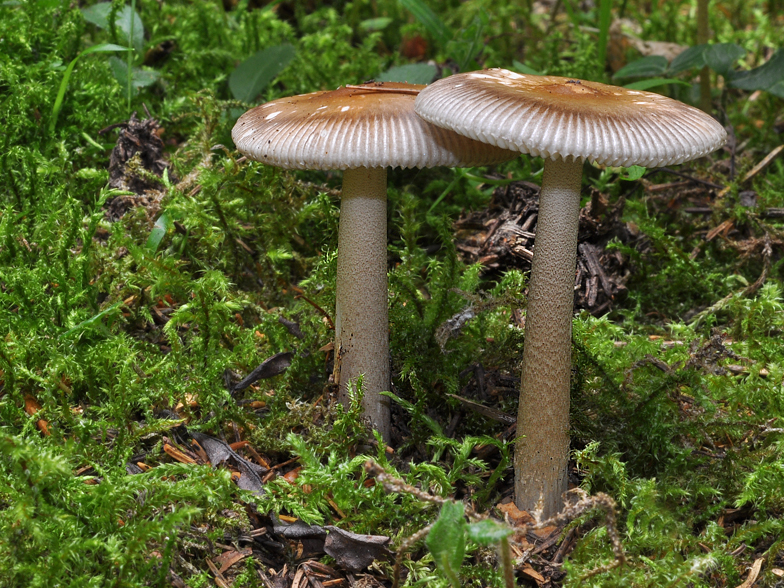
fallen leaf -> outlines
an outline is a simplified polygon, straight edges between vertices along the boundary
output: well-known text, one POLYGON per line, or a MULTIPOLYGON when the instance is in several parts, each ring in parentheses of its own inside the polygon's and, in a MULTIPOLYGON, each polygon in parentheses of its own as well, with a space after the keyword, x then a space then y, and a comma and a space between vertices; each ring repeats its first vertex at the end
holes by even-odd
POLYGON ((165 443, 163 447, 165 453, 169 455, 178 462, 186 464, 195 464, 196 460, 189 456, 184 453, 175 447, 171 445, 165 443))
POLYGON ((526 563, 520 570, 521 574, 535 581, 539 586, 543 585, 546 581, 544 577, 535 570, 531 565, 526 563))
POLYGON ((223 462, 228 460, 241 471, 242 475, 238 482, 238 486, 242 489, 248 490, 256 494, 263 494, 263 485, 260 476, 266 473, 266 469, 247 460, 231 449, 228 444, 220 440, 205 434, 193 431, 189 433, 201 446, 207 455, 211 464, 215 466, 223 462))
POLYGON ((511 523, 515 526, 520 526, 535 523, 535 521, 531 515, 527 511, 521 510, 512 502, 509 503, 496 505, 497 507, 502 513, 508 517, 510 523, 511 523))
POLYGON ((324 544, 324 552, 333 557, 340 566, 352 572, 358 572, 366 568, 376 559, 388 559, 391 554, 386 545, 391 539, 385 536, 361 535, 346 531, 334 526, 326 526, 325 529, 329 531, 324 544))
POLYGON ((231 566, 252 554, 252 548, 246 548, 239 550, 233 550, 227 551, 215 558, 214 563, 220 566, 219 571, 221 574, 228 570, 231 566))
POLYGON ((750 570, 749 575, 745 581, 736 588, 751 588, 756 581, 758 577, 764 562, 764 558, 760 558, 755 560, 750 570))
POLYGON ((293 353, 289 352, 283 352, 275 355, 264 361, 240 382, 232 387, 232 392, 241 391, 257 381, 261 379, 271 378, 284 372, 291 364, 293 353))

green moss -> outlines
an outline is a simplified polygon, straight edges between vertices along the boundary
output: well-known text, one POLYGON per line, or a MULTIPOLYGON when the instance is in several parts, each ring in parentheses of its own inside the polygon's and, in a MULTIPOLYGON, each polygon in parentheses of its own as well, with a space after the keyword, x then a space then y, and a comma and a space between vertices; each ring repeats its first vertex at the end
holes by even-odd
MULTIPOLYGON (((525 305, 525 276, 515 271, 489 282, 478 266, 463 265, 453 244, 451 224, 463 209, 483 207, 491 193, 479 169, 459 176, 448 170, 396 170, 390 173, 390 319, 396 412, 406 428, 404 443, 390 456, 364 431, 356 402, 347 411, 321 400, 329 374, 322 349, 333 337, 326 319, 334 304, 340 173, 286 172, 241 160, 231 146, 230 129, 245 106, 232 101, 227 79, 236 65, 258 50, 284 42, 294 45, 298 56, 256 101, 363 81, 407 60, 399 51, 403 36, 419 32, 427 39, 425 59, 446 60, 475 21, 484 23, 482 64, 507 67, 516 59, 547 73, 602 79, 609 73, 597 63, 591 12, 580 15, 587 28, 507 2, 438 0, 427 4, 457 36, 443 47, 397 1, 296 3, 265 10, 211 3, 136 1, 145 28, 144 51, 133 62, 161 73, 158 81, 134 95, 131 110, 159 117, 174 181, 161 184, 153 205, 133 207, 118 221, 105 218, 104 204, 119 193, 107 188, 109 156, 117 131, 99 132, 128 118, 125 89, 113 78, 108 53, 83 56, 73 69, 53 134, 47 129, 66 64, 91 45, 122 42, 116 28, 97 29, 68 3, 43 1, 0 5, 0 441, 0 574, 6 586, 167 585, 168 566, 180 555, 197 567, 183 571, 190 586, 211 584, 211 575, 189 548, 188 526, 206 529, 214 541, 249 524, 242 512, 251 498, 237 489, 224 469, 170 464, 161 449, 174 424, 161 413, 182 403, 189 427, 218 436, 236 429, 260 451, 282 462, 296 456, 303 468, 297 481, 271 480, 257 508, 391 536, 395 545, 436 518, 437 510, 406 494, 389 494, 366 482, 362 464, 371 456, 403 479, 437 495, 469 497, 480 510, 493 505, 509 480, 509 446, 493 437, 506 428, 466 409, 445 394, 462 394, 474 364, 509 376, 517 373, 524 336, 510 312, 525 305), (223 378, 242 376, 281 350, 294 352, 286 373, 231 395, 223 378), (127 475, 126 463, 142 453, 153 467, 145 474, 127 475), (147 244, 154 225, 163 215, 169 228, 155 248, 147 244), (380 32, 364 33, 360 23, 376 16, 391 19, 380 32), (478 460, 475 447, 495 444, 495 458, 478 460), (278 317, 298 322, 305 338, 294 337, 278 317), (475 315, 458 329, 447 321, 469 311, 475 315), (42 408, 32 417, 24 408, 31 396, 42 408), (42 437, 37 420, 46 419, 51 436, 42 437), (246 407, 251 400, 266 402, 258 413, 246 407), (432 203, 451 185, 450 192, 431 212, 432 203), (175 187, 192 171, 191 184, 175 187)), ((573 447, 583 489, 609 493, 619 504, 619 525, 629 564, 583 582, 595 586, 739 585, 757 554, 780 562, 784 504, 782 360, 781 223, 758 210, 784 206, 784 165, 777 159, 749 184, 739 184, 704 217, 683 212, 690 203, 628 192, 624 219, 647 235, 644 248, 614 244, 633 264, 628 296, 609 317, 574 319, 573 447), (718 521, 730 507, 749 512, 728 534, 718 521), (705 233, 727 219, 738 232, 706 242, 705 233), (755 188, 758 209, 740 206, 736 191, 755 188), (751 295, 742 293, 767 268, 765 283, 751 295), (724 298, 698 325, 687 322, 724 298), (772 246, 768 262, 762 255, 766 234, 772 246), (750 547, 742 556, 731 555, 743 543, 750 547)), ((756 101, 727 90, 722 103, 736 134, 740 175, 776 146, 781 100, 764 92, 756 101)), ((757 1, 734 7, 732 20, 711 22, 717 41, 738 43, 750 51, 743 65, 756 66, 781 37, 781 24, 757 1)), ((691 43, 687 3, 630 3, 624 15, 641 23, 643 38, 691 43)), ((614 557, 604 529, 578 520, 577 544, 565 563, 567 585, 614 557)), ((465 585, 502 585, 489 553, 473 550, 461 571, 465 585)), ((415 549, 406 559, 409 586, 442 585, 430 557, 415 549)), ((489 171, 536 182, 541 161, 524 157, 489 171)), ((688 173, 722 184, 730 182, 722 170, 697 163, 688 173)), ((260 585, 253 562, 249 562, 234 585, 260 585)), ((515 394, 497 394, 497 409, 516 414, 515 394)), ((628 189, 627 182, 604 183, 614 199, 628 189)), ((669 175, 649 175, 651 183, 672 181, 669 175)))

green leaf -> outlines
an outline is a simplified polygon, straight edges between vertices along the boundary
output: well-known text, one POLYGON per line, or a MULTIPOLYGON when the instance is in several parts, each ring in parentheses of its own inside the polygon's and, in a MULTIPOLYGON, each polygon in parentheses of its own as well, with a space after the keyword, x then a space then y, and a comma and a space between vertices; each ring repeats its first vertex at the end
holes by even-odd
POLYGON ((663 85, 674 84, 686 86, 690 86, 690 84, 682 80, 674 78, 652 78, 647 80, 643 80, 624 85, 625 88, 636 90, 646 90, 663 85))
POLYGON ((510 527, 490 519, 486 519, 479 522, 467 525, 468 538, 481 545, 494 545, 515 532, 510 527))
POLYGON ((724 77, 730 77, 735 73, 732 67, 733 63, 746 54, 746 50, 739 46, 733 43, 721 43, 710 45, 705 54, 705 59, 708 66, 713 70, 724 77))
POLYGON ((611 8, 612 10, 612 0, 599 0, 599 6, 598 25, 599 33, 597 53, 597 60, 602 70, 605 64, 609 34, 609 30, 612 19, 611 8))
POLYGON ((150 251, 154 253, 156 252, 161 242, 173 224, 172 220, 168 214, 168 213, 163 212, 156 221, 146 243, 146 248, 150 251))
POLYGON ((705 54, 708 50, 710 46, 706 44, 701 44, 689 48, 684 51, 674 58, 667 70, 668 74, 672 75, 694 68, 702 68, 706 63, 705 54))
MULTIPOLYGON (((765 64, 749 71, 740 72, 735 74, 729 81, 729 85, 733 87, 752 91, 759 90, 764 90, 781 92, 781 82, 784 81, 784 49, 779 49, 765 64)), ((775 95, 780 96, 777 92, 775 95)))
POLYGON ((772 94, 780 98, 784 99, 784 81, 780 81, 773 86, 768 88, 767 91, 772 94))
MULTIPOLYGON (((131 74, 132 77, 131 82, 132 86, 135 90, 152 85, 156 81, 160 78, 160 72, 133 67, 131 74)), ((128 85, 128 64, 116 57, 109 58, 109 60, 113 75, 120 85, 124 87, 128 85)))
POLYGON ((98 330, 103 332, 108 335, 109 334, 105 326, 101 321, 102 318, 110 314, 117 309, 123 304, 123 301, 119 301, 88 319, 81 322, 59 336, 60 339, 64 339, 75 332, 80 331, 86 328, 94 327, 98 330))
MULTIPOLYGON (((137 52, 141 52, 143 48, 144 38, 144 27, 140 15, 136 12, 132 10, 130 6, 124 6, 122 9, 117 11, 115 25, 122 34, 122 39, 128 46, 132 46, 137 52), (133 39, 129 41, 131 34, 131 23, 133 19, 133 39)), ((111 2, 103 2, 92 6, 81 9, 82 14, 85 20, 103 29, 109 29, 109 18, 111 10, 111 2)))
POLYGON ((667 70, 668 62, 665 57, 656 55, 650 55, 642 58, 628 64, 616 72, 613 76, 614 79, 619 78, 640 77, 659 76, 667 70))
POLYGON ((276 77, 283 71, 294 58, 296 54, 295 48, 289 44, 282 44, 259 51, 238 65, 229 77, 229 87, 235 99, 248 103, 254 100, 263 89, 276 77))
POLYGON ((411 13, 425 28, 429 34, 436 42, 441 49, 445 49, 453 35, 446 26, 432 10, 424 3, 420 0, 399 0, 400 5, 411 13))
POLYGON ((479 67, 473 60, 480 54, 484 47, 483 31, 487 23, 486 16, 484 21, 476 17, 470 26, 460 31, 447 45, 448 49, 448 53, 457 63, 460 71, 466 71, 479 67))
POLYGON ((386 28, 392 21, 394 19, 387 17, 379 17, 365 20, 359 23, 359 29, 364 32, 370 32, 382 30, 386 28))
POLYGON ((133 47, 139 53, 143 51, 144 37, 144 27, 140 15, 136 12, 132 10, 130 6, 125 6, 122 10, 118 11, 115 24, 123 34, 124 38, 128 45, 133 47), (131 40, 131 33, 133 37, 131 40))
POLYGON ((464 508, 463 503, 448 501, 443 503, 439 517, 432 527, 425 542, 432 555, 437 566, 448 579, 453 586, 459 587, 458 573, 462 564, 465 555, 466 529, 467 525, 464 518, 464 508))
POLYGON ((513 60, 512 65, 512 69, 520 73, 531 75, 542 75, 540 71, 535 70, 520 62, 516 60, 513 60))
POLYGON ((401 82, 406 82, 414 84, 428 84, 432 82, 438 71, 435 65, 424 63, 418 63, 394 67, 381 74, 375 79, 378 81, 401 82))
POLYGON ((647 170, 647 168, 642 166, 631 166, 624 169, 620 174, 620 179, 628 181, 634 181, 638 180, 643 177, 647 170))
POLYGON ((95 25, 103 29, 109 29, 108 17, 111 10, 111 2, 103 2, 87 7, 81 9, 83 17, 86 21, 95 25))
POLYGON ((90 54, 94 53, 105 52, 126 52, 131 50, 130 48, 122 46, 115 44, 108 43, 106 44, 101 44, 92 46, 80 53, 79 57, 90 54))

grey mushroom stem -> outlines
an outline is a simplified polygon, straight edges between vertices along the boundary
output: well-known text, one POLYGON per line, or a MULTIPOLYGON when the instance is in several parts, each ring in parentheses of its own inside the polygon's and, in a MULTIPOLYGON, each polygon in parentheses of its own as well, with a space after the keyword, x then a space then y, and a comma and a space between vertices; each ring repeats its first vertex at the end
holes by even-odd
POLYGON ((344 171, 340 213, 336 288, 335 339, 335 380, 339 385, 338 399, 347 407, 349 402, 349 386, 355 386, 358 378, 362 374, 363 414, 387 443, 390 438, 390 400, 379 392, 389 390, 390 375, 389 358, 387 262, 387 168, 358 168, 344 171))
POLYGON ((521 389, 517 426, 518 440, 514 451, 516 506, 529 511, 541 511, 543 517, 548 518, 558 513, 563 506, 562 495, 567 489, 572 324, 581 181, 583 160, 546 159, 540 198, 526 316, 521 389))

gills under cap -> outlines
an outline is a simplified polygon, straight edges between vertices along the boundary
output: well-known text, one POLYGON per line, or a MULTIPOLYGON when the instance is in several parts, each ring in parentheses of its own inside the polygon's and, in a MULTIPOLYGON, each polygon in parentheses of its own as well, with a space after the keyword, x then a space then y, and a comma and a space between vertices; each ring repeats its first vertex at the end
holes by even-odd
POLYGON ((711 117, 698 109, 658 94, 634 90, 593 82, 560 77, 524 75, 502 69, 489 69, 456 75, 437 81, 422 91, 416 99, 416 112, 426 120, 472 138, 504 148, 552 159, 586 159, 601 164, 615 166, 638 165, 652 167, 677 164, 706 155, 724 144, 727 134, 723 127, 711 117))
POLYGON ((256 160, 280 167, 295 169, 341 169, 393 167, 412 168, 416 167, 485 165, 509 160, 516 157, 517 153, 477 142, 451 131, 428 123, 414 113, 415 96, 426 86, 400 83, 376 82, 342 88, 332 91, 323 91, 276 100, 251 109, 240 117, 232 132, 232 138, 239 151, 256 160))

